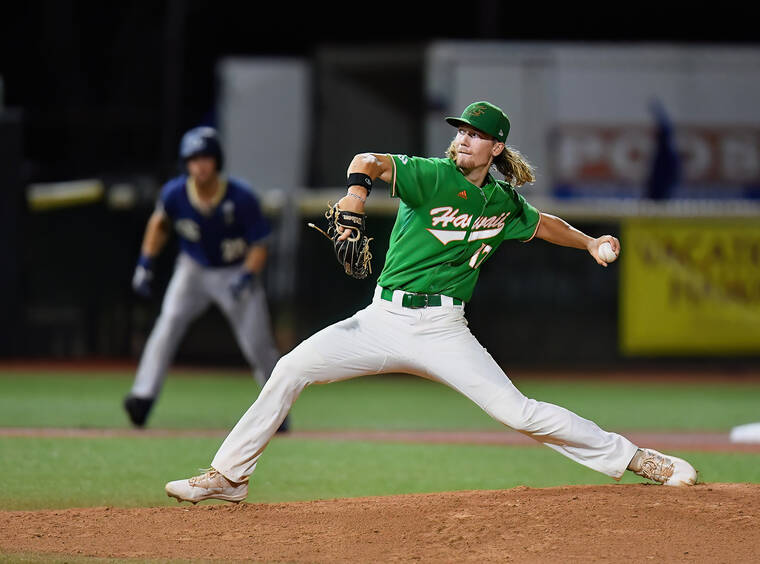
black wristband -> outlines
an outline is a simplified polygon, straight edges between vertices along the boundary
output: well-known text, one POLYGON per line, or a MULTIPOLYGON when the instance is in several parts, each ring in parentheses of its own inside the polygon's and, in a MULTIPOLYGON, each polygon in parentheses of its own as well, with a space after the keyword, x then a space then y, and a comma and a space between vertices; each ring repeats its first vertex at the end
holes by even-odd
POLYGON ((372 180, 370 176, 364 173, 355 172, 348 175, 347 184, 347 188, 356 185, 363 187, 367 190, 368 197, 372 188, 372 180))

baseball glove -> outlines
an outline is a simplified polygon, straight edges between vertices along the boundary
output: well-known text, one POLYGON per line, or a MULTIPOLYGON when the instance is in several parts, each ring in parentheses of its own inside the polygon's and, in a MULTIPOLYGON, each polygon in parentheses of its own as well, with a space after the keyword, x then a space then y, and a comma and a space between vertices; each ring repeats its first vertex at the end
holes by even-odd
POLYGON ((346 274, 357 279, 365 279, 371 272, 371 253, 369 249, 369 242, 373 239, 366 237, 365 214, 341 210, 336 202, 324 213, 327 221, 327 227, 326 232, 310 222, 309 226, 316 229, 331 240, 338 263, 342 266, 346 274), (350 230, 350 235, 345 240, 338 240, 345 230, 350 230))

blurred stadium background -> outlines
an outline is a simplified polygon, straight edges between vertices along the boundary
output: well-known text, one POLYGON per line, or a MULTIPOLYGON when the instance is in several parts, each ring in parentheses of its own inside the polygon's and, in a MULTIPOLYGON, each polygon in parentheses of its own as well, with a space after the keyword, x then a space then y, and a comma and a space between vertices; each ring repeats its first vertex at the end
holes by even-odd
MULTIPOLYGON (((161 301, 143 302, 132 294, 130 282, 145 224, 162 183, 177 172, 176 146, 183 131, 201 124, 218 126, 227 152, 227 171, 251 181, 278 229, 266 281, 276 334, 284 352, 321 327, 347 316, 368 302, 375 279, 351 281, 332 262, 330 247, 305 225, 341 192, 347 164, 355 152, 372 151, 437 156, 443 153, 453 132, 442 120, 477 98, 501 104, 513 120, 509 144, 520 149, 537 167, 539 181, 522 191, 540 210, 559 215, 590 234, 616 233, 624 251, 617 263, 604 270, 583 256, 538 242, 507 245, 485 268, 468 314, 473 332, 507 370, 512 366, 622 369, 655 363, 679 367, 755 368, 760 355, 760 43, 753 34, 722 35, 714 25, 635 32, 632 25, 519 29, 505 4, 484 0, 470 3, 467 22, 445 4, 410 6, 378 25, 328 23, 316 8, 304 7, 298 18, 315 18, 313 25, 294 24, 282 7, 189 1, 94 3, 65 0, 11 4, 0 23, 0 250, 4 262, 0 286, 0 360, 103 360, 136 362, 161 301)), ((245 366, 229 328, 216 310, 210 310, 190 331, 180 349, 177 364, 245 366)), ((368 213, 379 274, 396 203, 376 189, 368 213)), ((170 246, 158 261, 162 292, 171 273, 175 250, 170 246)))

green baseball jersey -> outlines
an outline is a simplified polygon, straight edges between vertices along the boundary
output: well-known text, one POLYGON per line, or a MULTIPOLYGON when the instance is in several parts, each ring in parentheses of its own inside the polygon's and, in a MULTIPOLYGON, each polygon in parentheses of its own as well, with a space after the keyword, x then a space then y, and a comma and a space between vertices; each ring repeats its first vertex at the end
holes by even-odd
POLYGON ((538 227, 540 213, 507 183, 488 176, 485 186, 479 187, 469 182, 451 159, 410 157, 403 155, 392 155, 394 166, 391 195, 401 200, 392 233, 384 267, 378 281, 379 286, 418 293, 443 294, 466 301, 471 298, 481 266, 504 240, 531 240, 538 227))

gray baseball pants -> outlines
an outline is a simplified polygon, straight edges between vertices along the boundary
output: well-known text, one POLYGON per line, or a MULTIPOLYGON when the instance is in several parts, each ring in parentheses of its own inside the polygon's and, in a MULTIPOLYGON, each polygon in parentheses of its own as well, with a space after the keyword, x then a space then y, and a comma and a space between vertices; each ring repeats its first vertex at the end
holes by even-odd
POLYGON ((240 274, 240 266, 213 268, 204 267, 182 252, 178 257, 173 275, 166 291, 159 316, 146 343, 130 395, 141 398, 156 398, 160 392, 170 364, 189 325, 213 303, 219 307, 229 321, 234 334, 243 354, 253 370, 257 381, 262 387, 269 377, 280 356, 273 338, 265 292, 260 282, 256 279, 249 290, 236 302, 230 291, 230 286, 240 274))

